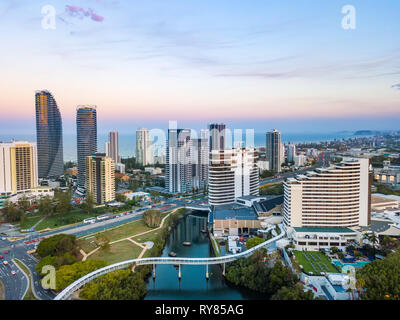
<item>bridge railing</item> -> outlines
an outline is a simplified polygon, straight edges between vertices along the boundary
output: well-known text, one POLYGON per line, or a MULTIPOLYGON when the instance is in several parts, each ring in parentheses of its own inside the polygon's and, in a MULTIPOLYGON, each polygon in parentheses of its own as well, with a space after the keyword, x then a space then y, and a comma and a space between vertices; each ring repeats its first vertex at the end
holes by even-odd
POLYGON ((203 258, 155 257, 136 259, 129 260, 111 265, 94 271, 75 281, 56 296, 54 300, 65 300, 70 299, 72 293, 98 277, 113 271, 120 269, 124 269, 134 264, 141 265, 165 264, 180 265, 202 265, 221 264, 231 262, 241 258, 247 257, 251 255, 256 251, 264 247, 268 246, 284 237, 286 233, 280 224, 279 227, 281 231, 279 235, 256 246, 243 252, 236 254, 217 257, 203 258))

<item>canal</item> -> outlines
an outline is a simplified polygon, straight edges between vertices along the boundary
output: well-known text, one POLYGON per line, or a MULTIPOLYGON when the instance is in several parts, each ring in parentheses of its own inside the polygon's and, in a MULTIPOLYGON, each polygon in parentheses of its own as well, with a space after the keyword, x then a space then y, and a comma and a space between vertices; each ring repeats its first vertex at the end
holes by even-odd
MULTIPOLYGON (((149 277, 147 288, 148 292, 144 300, 231 300, 254 299, 263 299, 260 294, 228 284, 223 277, 220 265, 213 265, 209 266, 209 271, 210 279, 206 281, 206 266, 197 266, 185 265, 181 266, 181 271, 182 277, 180 282, 178 278, 178 268, 171 265, 158 265, 156 268, 156 279, 149 277)), ((206 229, 207 217, 204 213, 199 213, 193 212, 179 221, 167 240, 166 245, 161 256, 167 257, 170 252, 175 252, 177 257, 213 257, 213 250, 208 235, 203 231, 206 229), (191 246, 185 246, 183 242, 190 242, 191 246)))

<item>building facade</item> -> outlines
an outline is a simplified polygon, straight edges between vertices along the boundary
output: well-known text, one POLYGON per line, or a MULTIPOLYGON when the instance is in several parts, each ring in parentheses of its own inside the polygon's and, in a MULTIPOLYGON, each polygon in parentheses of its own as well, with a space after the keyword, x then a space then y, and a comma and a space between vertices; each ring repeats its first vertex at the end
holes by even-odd
POLYGON ((299 175, 295 178, 289 178, 284 183, 284 222, 288 227, 327 228, 345 228, 363 226, 368 226, 370 222, 371 195, 370 191, 371 179, 369 172, 369 159, 345 159, 340 164, 334 165, 328 168, 319 168, 312 172, 308 172, 307 175, 299 175))
POLYGON ((281 135, 279 131, 275 130, 272 131, 267 133, 266 138, 266 158, 270 165, 270 170, 276 173, 280 173, 281 171, 282 157, 282 150, 281 135))
POLYGON ((150 132, 146 128, 142 128, 136 131, 136 155, 137 163, 143 166, 150 165, 154 164, 154 159, 152 147, 152 142, 150 138, 150 132))
POLYGON ((86 175, 86 161, 87 157, 97 152, 97 115, 96 106, 78 106, 77 111, 76 124, 77 122, 77 147, 78 169, 78 187, 83 188, 85 187, 86 175))
POLYGON ((86 189, 86 194, 92 193, 94 200, 97 204, 102 204, 110 202, 115 200, 115 167, 114 160, 110 158, 106 157, 104 153, 96 153, 91 156, 87 157, 86 162, 86 181, 85 185, 86 189))
POLYGON ((203 189, 207 186, 208 182, 208 173, 209 151, 209 143, 208 139, 193 139, 192 142, 193 167, 192 169, 193 175, 193 187, 196 189, 203 189))
POLYGON ((209 205, 216 206, 234 203, 236 198, 249 195, 259 195, 259 176, 257 164, 258 154, 256 150, 252 148, 237 148, 228 150, 215 150, 210 153, 208 179, 209 177, 209 205))
POLYGON ((288 162, 293 162, 295 161, 296 153, 296 145, 293 143, 289 143, 288 147, 288 151, 287 158, 288 162))
POLYGON ((63 151, 63 135, 61 114, 54 98, 49 91, 37 91, 35 94, 36 120, 37 143, 38 163, 38 168, 39 178, 53 178, 58 177, 64 174, 63 151))
POLYGON ((117 131, 111 131, 109 134, 109 143, 110 141, 109 148, 109 157, 113 159, 114 161, 114 163, 120 163, 119 148, 119 136, 117 131))
POLYGON ((193 190, 193 167, 192 169, 193 161, 192 150, 191 129, 169 129, 168 134, 166 158, 166 177, 165 186, 167 191, 174 194, 190 192, 193 190))
POLYGON ((209 145, 210 151, 217 150, 225 150, 226 146, 226 125, 224 124, 210 124, 209 127, 209 134, 210 138, 209 145))
POLYGON ((12 142, 8 143, 0 143, 0 197, 7 197, 22 192, 28 191, 37 187, 38 187, 38 165, 36 144, 28 142, 12 142))

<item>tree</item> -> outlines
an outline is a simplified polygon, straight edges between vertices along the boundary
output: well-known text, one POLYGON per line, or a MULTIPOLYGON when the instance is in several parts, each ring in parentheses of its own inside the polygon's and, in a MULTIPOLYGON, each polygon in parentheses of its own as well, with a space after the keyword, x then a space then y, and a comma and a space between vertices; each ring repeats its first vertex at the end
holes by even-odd
POLYGON ((50 197, 48 196, 44 196, 46 197, 42 197, 39 201, 38 209, 40 214, 43 215, 47 216, 52 214, 53 212, 52 201, 50 197))
POLYGON ((393 300, 400 300, 400 252, 398 248, 395 252, 391 253, 385 258, 381 260, 376 260, 364 267, 356 273, 358 286, 361 290, 361 298, 364 300, 382 300, 386 299, 393 300))
POLYGON ((7 201, 4 206, 3 211, 3 213, 5 217, 7 222, 16 222, 20 220, 22 212, 16 206, 13 202, 9 201, 7 201))
POLYGON ((335 247, 331 247, 331 249, 330 249, 333 254, 340 252, 339 251, 339 249, 338 248, 334 246, 335 247))
POLYGON ((17 203, 18 207, 24 212, 28 211, 28 209, 29 209, 31 205, 30 202, 26 196, 24 196, 20 198, 17 203))
POLYGON ((94 198, 92 193, 88 192, 88 194, 86 196, 85 200, 83 204, 83 209, 89 214, 93 212, 94 206, 94 198))
POLYGON ((69 191, 65 192, 57 192, 55 197, 57 198, 58 202, 57 206, 56 207, 56 212, 60 214, 66 213, 70 213, 72 209, 72 205, 71 203, 72 197, 72 193, 69 191))
POLYGON ((246 244, 246 248, 249 249, 262 243, 265 241, 263 238, 258 237, 254 237, 254 238, 249 239, 246 244))
POLYGON ((313 300, 313 292, 309 290, 305 292, 302 284, 296 284, 295 286, 291 287, 283 287, 278 290, 271 298, 271 300, 313 300))
POLYGON ((116 194, 116 201, 121 202, 125 202, 127 199, 127 197, 123 194, 116 194))
POLYGON ((270 178, 268 177, 273 177, 274 175, 274 173, 272 171, 268 170, 264 170, 260 176, 263 179, 270 178))
POLYGON ((59 268, 56 273, 56 290, 62 290, 75 281, 84 276, 96 270, 104 267, 107 265, 104 261, 96 260, 89 260, 77 262, 71 265, 65 265, 59 268))
POLYGON ((161 212, 157 210, 146 210, 143 215, 143 219, 145 223, 147 226, 152 228, 155 227, 159 227, 161 223, 161 212))
POLYGON ((141 300, 146 294, 147 290, 143 272, 138 271, 138 267, 133 274, 129 269, 121 270, 117 270, 100 277, 86 285, 80 295, 82 298, 90 300, 141 300))
POLYGON ((55 256, 59 256, 63 255, 67 252, 73 255, 77 255, 77 248, 76 237, 73 235, 59 234, 45 239, 40 242, 36 250, 36 252, 39 256, 43 258, 49 255, 55 256))

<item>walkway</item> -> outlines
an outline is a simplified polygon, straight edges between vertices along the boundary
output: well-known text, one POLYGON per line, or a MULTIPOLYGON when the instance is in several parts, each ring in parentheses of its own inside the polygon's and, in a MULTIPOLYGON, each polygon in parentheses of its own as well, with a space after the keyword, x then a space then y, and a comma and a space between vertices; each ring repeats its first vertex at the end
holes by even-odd
POLYGON ((228 255, 219 257, 201 258, 153 257, 129 260, 111 265, 94 271, 79 279, 70 285, 59 294, 56 296, 55 300, 69 300, 73 292, 83 287, 84 285, 101 276, 116 270, 128 268, 133 264, 138 265, 155 265, 159 264, 178 265, 202 265, 223 264, 232 262, 238 259, 250 256, 256 251, 260 249, 271 245, 285 236, 287 234, 280 224, 281 233, 279 235, 252 248, 243 252, 233 255, 228 255))

